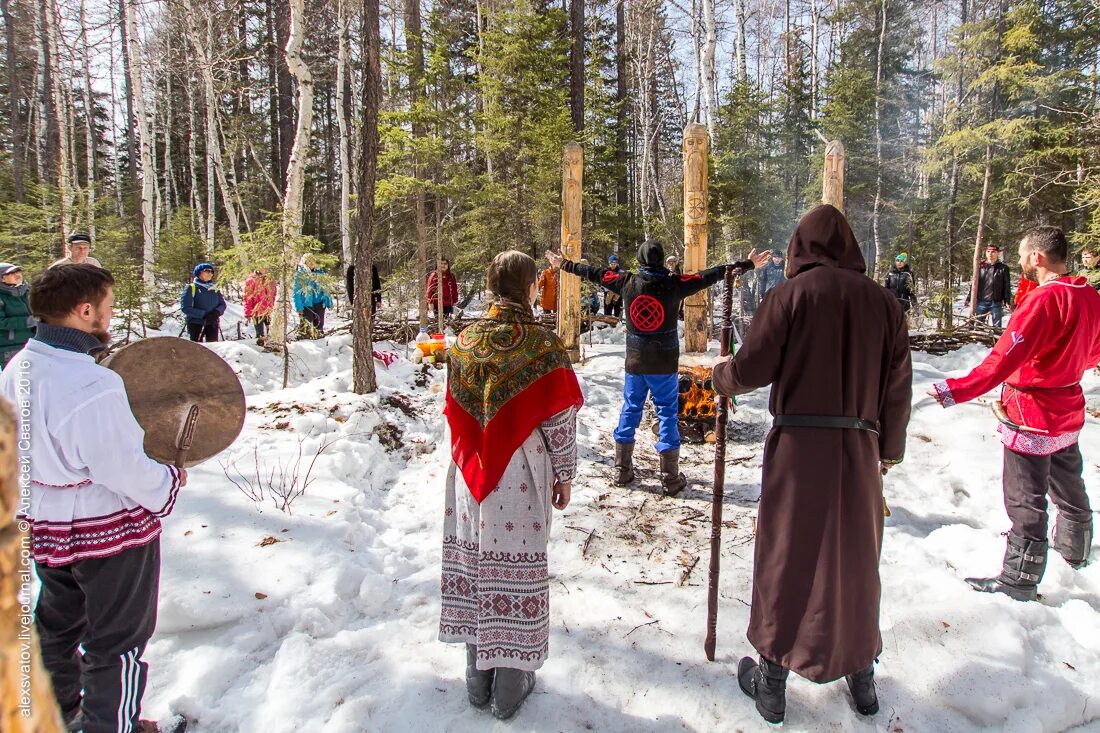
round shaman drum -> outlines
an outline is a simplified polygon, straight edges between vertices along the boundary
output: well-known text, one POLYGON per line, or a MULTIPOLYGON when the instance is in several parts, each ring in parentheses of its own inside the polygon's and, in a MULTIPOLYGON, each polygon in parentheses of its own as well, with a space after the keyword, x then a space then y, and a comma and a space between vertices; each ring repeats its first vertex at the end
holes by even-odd
POLYGON ((144 449, 148 456, 160 462, 185 467, 194 466, 216 455, 231 445, 240 434, 245 420, 246 406, 244 391, 233 369, 218 355, 204 346, 176 337, 154 337, 132 343, 107 356, 101 364, 122 376, 133 414, 145 432, 144 449))

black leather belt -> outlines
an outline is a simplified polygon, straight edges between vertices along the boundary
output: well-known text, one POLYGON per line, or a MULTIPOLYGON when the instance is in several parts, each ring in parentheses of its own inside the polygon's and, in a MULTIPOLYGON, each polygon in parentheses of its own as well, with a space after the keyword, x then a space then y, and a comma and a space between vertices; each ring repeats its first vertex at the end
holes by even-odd
POLYGON ((854 417, 838 416, 825 416, 784 414, 775 416, 773 424, 774 427, 803 427, 864 430, 878 435, 878 425, 869 421, 854 417))

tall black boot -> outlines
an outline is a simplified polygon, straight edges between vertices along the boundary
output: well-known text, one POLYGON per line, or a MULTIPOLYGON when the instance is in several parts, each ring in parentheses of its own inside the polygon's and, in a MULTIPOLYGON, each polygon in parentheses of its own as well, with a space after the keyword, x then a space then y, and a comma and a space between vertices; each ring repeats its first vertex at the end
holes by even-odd
POLYGON ((1020 601, 1037 600, 1037 587, 1044 574, 1047 560, 1048 546, 1047 541, 1032 541, 1009 532, 1002 570, 999 576, 991 578, 967 578, 966 580, 974 589, 982 592, 1001 593, 1020 601))
POLYGON ((660 453, 660 467, 663 493, 667 496, 674 496, 681 492, 687 485, 686 477, 678 469, 679 448, 660 453))
POLYGON ((1090 555, 1093 535, 1093 524, 1091 515, 1086 521, 1078 521, 1070 519, 1060 513, 1057 517, 1053 537, 1053 546, 1073 568, 1079 569, 1088 564, 1090 555))
POLYGON ((632 482, 635 477, 632 458, 635 445, 634 443, 623 443, 615 442, 615 462, 616 474, 615 483, 619 486, 625 486, 632 482))
POLYGON ((534 687, 535 681, 535 672, 501 667, 496 670, 492 693, 492 712, 495 717, 501 720, 509 719, 517 712, 534 687))
POLYGON ((874 669, 873 664, 867 668, 854 674, 848 675, 845 678, 857 710, 860 714, 868 716, 876 714, 880 708, 874 683, 874 669))
POLYGON ((477 645, 466 643, 467 656, 466 677, 467 690, 470 703, 477 708, 484 708, 489 704, 492 691, 495 670, 479 670, 476 665, 477 653, 477 645))
POLYGON ((755 700, 755 705, 758 712, 767 722, 774 724, 782 723, 785 716, 785 688, 789 671, 785 668, 773 663, 761 656, 758 663, 750 657, 743 657, 738 666, 738 683, 744 693, 755 700))

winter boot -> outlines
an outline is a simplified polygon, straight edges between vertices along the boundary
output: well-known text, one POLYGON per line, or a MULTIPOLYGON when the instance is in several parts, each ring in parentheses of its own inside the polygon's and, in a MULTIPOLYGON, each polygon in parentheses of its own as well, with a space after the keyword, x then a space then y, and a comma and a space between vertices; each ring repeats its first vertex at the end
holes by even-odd
POLYGON ((785 716, 785 690, 788 670, 767 660, 761 655, 758 663, 750 657, 741 658, 737 673, 739 686, 745 694, 754 699, 757 712, 768 722, 774 724, 782 723, 785 716))
POLYGON ((681 492, 687 485, 686 477, 678 469, 679 448, 660 453, 660 468, 663 493, 667 496, 674 496, 681 492))
POLYGON ((501 720, 506 720, 512 717, 519 709, 534 687, 535 681, 535 672, 509 668, 498 668, 494 678, 491 703, 493 716, 501 720))
POLYGON ((856 709, 861 715, 870 716, 876 714, 880 708, 874 683, 874 669, 873 664, 867 668, 854 674, 848 675, 845 678, 853 699, 856 709))
POLYGON ((1048 543, 1044 541, 1031 541, 1009 532, 1002 570, 999 576, 991 578, 966 578, 967 582, 977 591, 1003 593, 1016 600, 1022 601, 1037 600, 1037 587, 1043 576, 1047 561, 1048 543))
POLYGON ((467 690, 470 703, 475 707, 480 709, 485 707, 489 704, 492 691, 492 685, 494 677, 494 670, 479 670, 476 665, 477 653, 477 645, 466 643, 467 656, 466 679, 467 690))
POLYGON ((627 485, 633 481, 635 477, 632 458, 635 445, 634 443, 623 443, 615 442, 615 467, 617 471, 615 481, 616 485, 621 486, 627 485))
POLYGON ((1077 569, 1082 568, 1089 563, 1093 533, 1093 525, 1091 515, 1086 521, 1078 521, 1070 519, 1059 513, 1056 522, 1053 534, 1053 548, 1060 553, 1069 565, 1077 569))

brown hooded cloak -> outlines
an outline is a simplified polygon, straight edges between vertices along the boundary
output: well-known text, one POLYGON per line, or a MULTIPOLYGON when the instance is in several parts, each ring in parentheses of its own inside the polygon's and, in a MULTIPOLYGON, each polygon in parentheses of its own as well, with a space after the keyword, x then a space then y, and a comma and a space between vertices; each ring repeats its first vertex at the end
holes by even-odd
POLYGON ((766 439, 755 551, 753 594, 748 639, 761 655, 816 682, 828 682, 869 667, 882 649, 879 628, 880 581, 878 568, 883 528, 883 497, 879 463, 902 460, 911 402, 911 364, 906 323, 896 297, 864 275, 865 262, 846 218, 832 206, 821 204, 799 222, 787 251, 787 281, 775 287, 761 303, 746 341, 736 356, 715 366, 713 380, 717 392, 733 396, 772 384, 769 408, 774 415, 853 416, 878 425, 878 433, 852 428, 773 427, 766 439))

